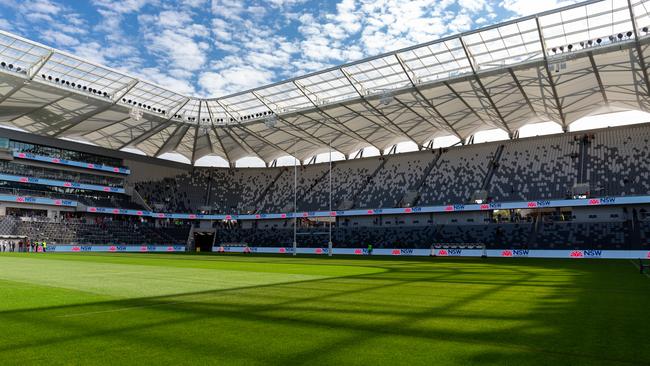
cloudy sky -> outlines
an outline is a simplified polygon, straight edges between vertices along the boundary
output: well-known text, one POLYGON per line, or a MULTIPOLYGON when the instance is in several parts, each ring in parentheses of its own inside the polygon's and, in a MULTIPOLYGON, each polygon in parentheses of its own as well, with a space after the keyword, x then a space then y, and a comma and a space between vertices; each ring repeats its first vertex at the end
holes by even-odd
POLYGON ((0 28, 152 81, 181 93, 198 96, 220 96, 388 51, 499 22, 507 19, 577 2, 573 0, 334 0, 322 1, 292 0, 182 0, 177 2, 158 0, 3 0, 0 4, 0 28))

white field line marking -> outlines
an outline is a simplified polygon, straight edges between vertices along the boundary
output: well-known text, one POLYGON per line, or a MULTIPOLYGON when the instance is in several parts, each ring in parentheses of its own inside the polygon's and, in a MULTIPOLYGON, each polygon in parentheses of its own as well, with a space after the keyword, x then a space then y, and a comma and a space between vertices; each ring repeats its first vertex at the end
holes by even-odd
MULTIPOLYGON (((630 263, 638 270, 640 270, 639 264, 638 266, 634 260, 630 260, 630 263)), ((650 274, 647 272, 642 273, 647 277, 650 278, 650 274)))

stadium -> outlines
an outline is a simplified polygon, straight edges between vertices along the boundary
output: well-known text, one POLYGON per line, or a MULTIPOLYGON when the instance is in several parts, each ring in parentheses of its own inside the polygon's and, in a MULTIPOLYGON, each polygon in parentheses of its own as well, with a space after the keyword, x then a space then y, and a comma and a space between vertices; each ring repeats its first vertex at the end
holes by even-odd
POLYGON ((650 121, 609 127, 571 128, 588 117, 611 118, 629 111, 650 113, 650 0, 609 0, 582 2, 510 20, 222 96, 197 98, 1 29, 0 25, 0 365, 184 364, 275 364, 604 365, 649 364, 650 254, 650 121), (551 122, 559 132, 522 137, 522 128, 551 122), (506 138, 480 142, 476 136, 496 129, 506 138), (222 166, 200 166, 197 161, 216 157, 222 166), (257 167, 243 166, 246 159, 259 162, 257 167), (170 153, 181 157, 180 161, 165 159, 170 153))

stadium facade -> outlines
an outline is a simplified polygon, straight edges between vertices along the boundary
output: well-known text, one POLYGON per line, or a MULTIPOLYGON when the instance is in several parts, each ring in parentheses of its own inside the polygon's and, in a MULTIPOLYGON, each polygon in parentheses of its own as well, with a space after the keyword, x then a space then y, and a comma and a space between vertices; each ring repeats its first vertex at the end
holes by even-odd
POLYGON ((55 243, 60 250, 173 251, 198 248, 225 251, 252 250, 282 252, 332 253, 332 246, 343 253, 364 254, 362 247, 371 244, 387 254, 484 254, 487 249, 505 257, 534 250, 561 250, 571 257, 587 257, 610 250, 634 257, 648 253, 650 194, 650 124, 568 133, 569 124, 586 116, 626 110, 649 111, 648 34, 650 1, 591 1, 438 40, 225 97, 201 99, 181 94, 5 32, 0 32, 0 123, 13 129, 1 129, 4 144, 0 169, 0 235, 55 243), (333 150, 343 153, 348 159, 330 164, 302 164, 298 167, 275 167, 274 160, 289 155, 306 162, 318 154, 333 150), (200 168, 156 158, 167 152, 179 153, 193 162, 206 155, 221 156, 232 168, 200 168), (516 131, 527 124, 549 121, 557 122, 566 133, 521 139, 516 131), (510 140, 473 145, 474 133, 496 128, 508 132, 510 140), (236 160, 252 156, 264 160, 268 168, 233 168, 236 160), (451 135, 460 138, 462 145, 433 150, 433 139, 451 135), (391 147, 407 140, 416 143, 421 151, 393 155, 391 147), (361 157, 366 146, 390 152, 370 159, 361 157), (149 156, 140 156, 121 151, 133 147, 149 156))

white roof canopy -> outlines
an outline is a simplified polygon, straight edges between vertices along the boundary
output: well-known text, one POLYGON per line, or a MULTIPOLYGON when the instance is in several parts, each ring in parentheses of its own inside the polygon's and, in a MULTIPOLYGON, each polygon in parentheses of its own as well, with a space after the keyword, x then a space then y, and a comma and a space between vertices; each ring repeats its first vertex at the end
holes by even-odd
POLYGON ((412 141, 422 146, 435 137, 450 135, 465 139, 478 131, 499 128, 512 134, 524 124, 552 120, 566 128, 572 122, 591 113, 630 109, 650 111, 648 69, 649 56, 650 0, 608 0, 587 2, 449 37, 227 96, 205 99, 185 96, 156 85, 5 32, 0 32, 0 123, 45 136, 74 138, 112 149, 138 148, 152 157, 175 151, 194 161, 212 153, 232 162, 246 156, 255 156, 267 162, 288 154, 303 160, 327 150, 330 143, 335 150, 348 155, 362 147, 373 146, 381 150, 403 141, 412 141))

